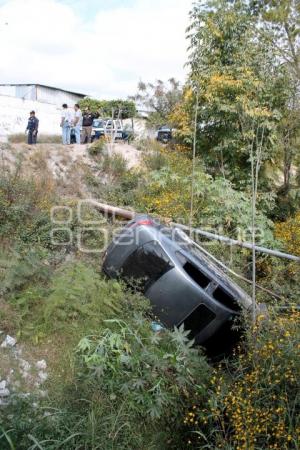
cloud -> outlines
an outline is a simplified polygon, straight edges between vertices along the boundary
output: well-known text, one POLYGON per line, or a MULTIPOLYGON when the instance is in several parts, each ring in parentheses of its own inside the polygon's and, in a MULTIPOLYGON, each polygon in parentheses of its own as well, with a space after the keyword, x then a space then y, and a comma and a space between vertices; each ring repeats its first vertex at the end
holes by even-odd
POLYGON ((101 0, 97 8, 94 1, 90 0, 93 13, 82 14, 69 3, 56 0, 11 0, 0 7, 0 37, 2 44, 0 64, 0 83, 29 83, 33 82, 66 88, 103 98, 126 97, 134 93, 139 79, 150 81, 157 79, 167 79, 173 76, 183 81, 185 74, 184 65, 187 59, 185 33, 188 22, 188 14, 192 0, 181 0, 177 3, 170 0, 136 0, 113 2, 112 8, 101 8, 101 0))

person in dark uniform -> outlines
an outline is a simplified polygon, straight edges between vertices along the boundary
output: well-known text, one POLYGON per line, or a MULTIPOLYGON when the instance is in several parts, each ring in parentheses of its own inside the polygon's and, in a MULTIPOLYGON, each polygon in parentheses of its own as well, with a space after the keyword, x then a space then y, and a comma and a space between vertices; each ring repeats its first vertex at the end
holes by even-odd
POLYGON ((28 124, 26 129, 26 133, 28 130, 28 143, 29 145, 36 144, 37 142, 37 135, 38 131, 39 121, 35 115, 35 111, 31 111, 30 114, 30 116, 28 120, 28 124))
POLYGON ((81 143, 83 143, 84 144, 87 139, 87 143, 91 143, 91 137, 93 120, 97 117, 97 114, 92 113, 89 108, 90 107, 86 107, 84 110, 82 118, 82 134, 81 143))

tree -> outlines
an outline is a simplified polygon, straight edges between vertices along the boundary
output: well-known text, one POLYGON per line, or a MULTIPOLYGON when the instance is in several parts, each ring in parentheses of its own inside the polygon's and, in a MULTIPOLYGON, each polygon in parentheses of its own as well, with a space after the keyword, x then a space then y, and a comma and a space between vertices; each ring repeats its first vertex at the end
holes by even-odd
POLYGON ((112 117, 112 113, 116 119, 118 117, 124 119, 131 118, 136 116, 136 111, 135 102, 128 100, 123 100, 119 99, 115 100, 100 100, 88 98, 85 98, 79 102, 81 108, 90 107, 91 111, 97 113, 103 117, 112 117))
POLYGON ((191 13, 191 25, 188 30, 190 42, 190 84, 194 92, 198 93, 199 98, 198 113, 199 120, 197 141, 198 141, 197 151, 203 158, 212 172, 220 172, 237 183, 248 183, 250 147, 254 144, 254 154, 263 132, 264 138, 262 164, 264 169, 275 158, 278 151, 276 129, 281 116, 279 108, 285 100, 285 68, 276 57, 274 48, 256 38, 257 16, 251 15, 247 1, 206 0, 197 2, 191 13))
POLYGON ((149 113, 148 118, 148 122, 150 126, 155 127, 169 123, 169 116, 180 101, 181 101, 183 92, 179 82, 173 78, 169 78, 168 83, 158 80, 155 84, 149 83, 145 83, 141 81, 138 85, 138 91, 136 95, 130 98, 138 103, 149 113))
POLYGON ((183 144, 184 146, 191 147, 193 143, 193 129, 192 118, 194 110, 195 104, 195 97, 193 91, 190 86, 186 85, 183 89, 183 93, 181 101, 176 104, 173 109, 169 115, 169 122, 174 129, 173 133, 177 143, 183 144))
POLYGON ((283 191, 287 194, 290 189, 291 169, 296 156, 299 150, 300 126, 299 88, 300 84, 300 3, 296 0, 281 0, 280 2, 272 0, 254 0, 250 3, 252 13, 257 16, 260 26, 256 28, 261 38, 276 49, 280 61, 285 65, 288 75, 286 82, 286 89, 288 89, 288 97, 282 109, 282 117, 279 128, 279 138, 282 150, 284 180, 283 191))
POLYGON ((281 134, 281 141, 283 157, 283 173, 284 177, 283 190, 288 193, 290 189, 291 185, 291 172, 293 163, 300 149, 300 110, 291 108, 292 109, 287 110, 285 114, 280 122, 279 126, 279 130, 281 134))
POLYGON ((259 20, 262 25, 259 30, 264 39, 268 39, 278 51, 283 61, 287 63, 296 79, 300 82, 300 5, 299 0, 251 0, 251 11, 258 16, 259 20))

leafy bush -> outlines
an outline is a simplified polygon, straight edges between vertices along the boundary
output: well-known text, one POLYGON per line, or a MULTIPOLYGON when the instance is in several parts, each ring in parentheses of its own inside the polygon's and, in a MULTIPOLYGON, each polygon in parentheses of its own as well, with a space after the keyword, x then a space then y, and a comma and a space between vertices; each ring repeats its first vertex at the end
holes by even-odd
POLYGON ((38 177, 35 181, 26 179, 20 175, 20 168, 17 167, 14 171, 2 172, 0 176, 0 233, 2 238, 20 235, 28 242, 37 242, 42 241, 49 244, 50 236, 49 230, 51 226, 49 210, 54 202, 55 196, 53 190, 53 185, 46 179, 40 180, 38 177))
POLYGON ((165 155, 160 151, 154 151, 156 152, 147 153, 144 157, 144 162, 146 166, 149 170, 159 170, 166 166, 167 164, 167 159, 165 155))
MULTIPOLYGON (((131 206, 135 211, 146 212, 166 218, 170 218, 177 222, 188 223, 190 211, 192 162, 184 152, 171 151, 166 150, 159 152, 152 150, 143 156, 148 170, 125 171, 123 159, 119 160, 119 156, 105 156, 101 164, 101 170, 112 176, 113 182, 105 186, 90 180, 94 195, 110 203, 131 206)), ((226 234, 242 240, 250 240, 251 208, 251 196, 249 192, 236 190, 230 181, 220 177, 214 178, 206 173, 199 159, 197 159, 195 174, 194 205, 194 226, 211 230, 221 234, 226 234)), ((274 195, 258 193, 257 221, 257 241, 266 245, 274 246, 273 229, 273 224, 268 215, 274 204, 274 195)))
MULTIPOLYGON (((48 278, 43 280, 46 282, 28 286, 28 275, 26 276, 27 286, 22 290, 10 297, 10 304, 15 307, 16 313, 20 315, 19 328, 23 336, 29 336, 34 340, 57 333, 63 333, 67 331, 68 337, 77 336, 78 332, 82 333, 88 328, 90 332, 95 332, 105 319, 113 317, 120 311, 120 306, 125 296, 120 285, 113 281, 106 281, 91 267, 83 263, 75 261, 61 266, 56 272, 48 271, 48 278)), ((40 272, 39 279, 41 280, 44 272, 40 272)))
POLYGON ((134 208, 136 204, 136 193, 143 184, 144 180, 143 174, 138 170, 128 170, 119 178, 114 178, 113 183, 107 184, 103 184, 100 177, 91 177, 85 178, 90 190, 95 198, 101 198, 109 204, 117 205, 127 207, 134 208))
POLYGON ((285 245, 287 250, 293 254, 300 256, 300 211, 295 216, 290 218, 286 221, 281 223, 277 223, 275 227, 275 233, 277 238, 283 241, 285 245))
POLYGON ((206 384, 210 370, 203 356, 196 350, 192 348, 192 344, 183 330, 176 330, 172 333, 166 331, 160 334, 153 334, 149 323, 137 312, 132 319, 105 321, 108 327, 95 336, 82 339, 77 347, 78 361, 83 381, 88 382, 92 389, 101 391, 103 414, 106 418, 104 435, 110 437, 111 441, 105 448, 139 449, 144 448, 181 448, 180 435, 182 428, 180 417, 188 396, 197 393, 200 402, 206 400, 206 384), (122 433, 117 433, 121 428, 125 428, 122 433), (147 447, 145 447, 145 436, 147 436, 147 447), (117 414, 119 423, 114 422, 117 414))
MULTIPOLYGON (((274 261, 267 261, 268 271, 268 275, 264 281, 264 285, 270 287, 280 294, 284 300, 284 304, 292 302, 299 303, 300 293, 300 276, 299 263, 292 261, 278 259, 274 261)), ((291 217, 284 222, 278 223, 275 224, 275 237, 282 243, 283 249, 289 253, 300 256, 300 214, 299 212, 293 217, 291 217)))
POLYGON ((102 154, 104 149, 105 149, 106 142, 105 138, 103 138, 101 137, 93 142, 88 148, 88 152, 90 156, 96 156, 102 154))
MULTIPOLYGON (((238 237, 244 240, 249 239, 249 225, 251 221, 251 197, 246 191, 237 191, 229 180, 220 177, 215 179, 206 173, 198 158, 195 169, 194 202, 194 225, 214 229, 221 234, 225 229, 227 234, 232 233, 234 237, 238 237)), ((145 178, 144 183, 136 194, 136 204, 138 210, 145 210, 163 217, 169 217, 178 222, 188 223, 190 211, 192 162, 185 154, 176 152, 163 152, 164 166, 159 170, 152 170, 145 178)), ((263 197, 260 201, 260 207, 257 214, 257 226, 259 230, 261 242, 273 244, 272 222, 267 218, 265 212, 273 199, 263 197)), ((146 158, 151 161, 151 153, 146 158)))
POLYGON ((125 174, 127 170, 127 163, 126 159, 120 154, 114 153, 112 155, 106 154, 103 157, 101 164, 102 171, 106 173, 114 178, 120 178, 125 175, 125 174))
MULTIPOLYGON (((172 333, 153 334, 147 321, 143 320, 142 316, 137 315, 130 323, 117 319, 105 321, 110 327, 103 330, 100 335, 92 338, 83 338, 78 345, 78 351, 89 376, 94 376, 97 383, 111 398, 116 400, 118 405, 123 395, 128 407, 133 414, 139 408, 139 415, 153 419, 161 418, 167 407, 175 402, 178 395, 178 390, 191 389, 195 381, 196 368, 199 369, 199 361, 204 361, 198 351, 192 348, 192 343, 187 337, 188 332, 181 330, 176 330, 172 333)), ((170 414, 174 414, 174 410, 170 414)))
POLYGON ((48 279, 50 271, 48 260, 49 254, 43 247, 36 247, 29 249, 20 249, 10 256, 6 255, 5 259, 6 263, 4 265, 4 259, 1 265, 2 271, 0 278, 1 284, 0 293, 3 295, 10 292, 16 292, 23 289, 31 283, 48 279))
POLYGON ((136 148, 146 153, 156 152, 160 152, 163 151, 164 147, 161 143, 156 140, 152 139, 141 139, 136 141, 136 148))
MULTIPOLYGON (((49 384, 50 399, 16 398, 3 415, 0 408, 0 423, 6 435, 0 433, 0 448, 9 448, 6 436, 17 446, 18 450, 24 450, 37 443, 39 448, 72 450, 78 448, 112 450, 120 447, 125 450, 176 449, 185 448, 182 438, 182 415, 190 398, 195 396, 205 405, 207 401, 207 383, 211 371, 201 353, 193 348, 182 330, 166 331, 159 334, 153 332, 149 320, 145 319, 149 309, 148 303, 139 296, 124 292, 117 283, 102 281, 86 267, 77 266, 73 272, 71 267, 52 281, 51 292, 45 311, 49 316, 49 325, 55 333, 55 342, 61 342, 56 332, 64 328, 64 333, 70 333, 70 327, 74 327, 74 336, 82 335, 83 329, 90 334, 81 339, 76 350, 74 366, 65 379, 59 379, 53 385, 49 384), (116 317, 103 322, 103 318, 116 317)), ((33 290, 28 297, 33 309, 27 319, 36 333, 36 324, 34 317, 41 314, 36 308, 38 297, 33 290)))
POLYGON ((265 320, 260 316, 256 325, 248 331, 244 345, 238 347, 235 356, 229 361, 225 362, 215 369, 210 384, 210 400, 204 408, 195 401, 184 419, 188 429, 193 430, 190 436, 190 440, 196 443, 197 448, 214 448, 247 450, 276 449, 296 449, 299 442, 299 416, 297 412, 300 406, 299 383, 299 360, 300 312, 295 310, 285 315, 271 314, 269 319, 265 320))
POLYGON ((115 282, 107 282, 97 275, 94 270, 79 262, 64 266, 53 277, 50 288, 50 294, 46 300, 44 308, 44 318, 47 324, 54 329, 60 329, 65 327, 66 323, 77 326, 79 321, 93 318, 96 323, 100 323, 103 318, 113 315, 119 310, 119 302, 122 295, 121 287, 115 282))

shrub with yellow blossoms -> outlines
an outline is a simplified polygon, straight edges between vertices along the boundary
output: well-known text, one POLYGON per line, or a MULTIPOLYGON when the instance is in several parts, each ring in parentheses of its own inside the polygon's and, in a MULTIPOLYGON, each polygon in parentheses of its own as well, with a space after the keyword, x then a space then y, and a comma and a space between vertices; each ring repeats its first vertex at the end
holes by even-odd
POLYGON ((277 223, 275 227, 275 233, 277 238, 284 242, 287 250, 288 251, 296 255, 300 255, 300 211, 295 216, 290 218, 285 222, 281 223, 277 223))
POLYGON ((272 315, 267 321, 260 316, 256 325, 250 330, 245 340, 245 344, 238 347, 232 360, 218 366, 214 371, 211 381, 211 397, 208 405, 199 405, 195 402, 184 419, 185 426, 192 431, 188 440, 190 448, 206 448, 213 449, 217 448, 241 450, 284 449, 296 449, 300 438, 300 419, 299 415, 300 401, 299 386, 300 376, 300 311, 294 310, 286 315, 272 315))

